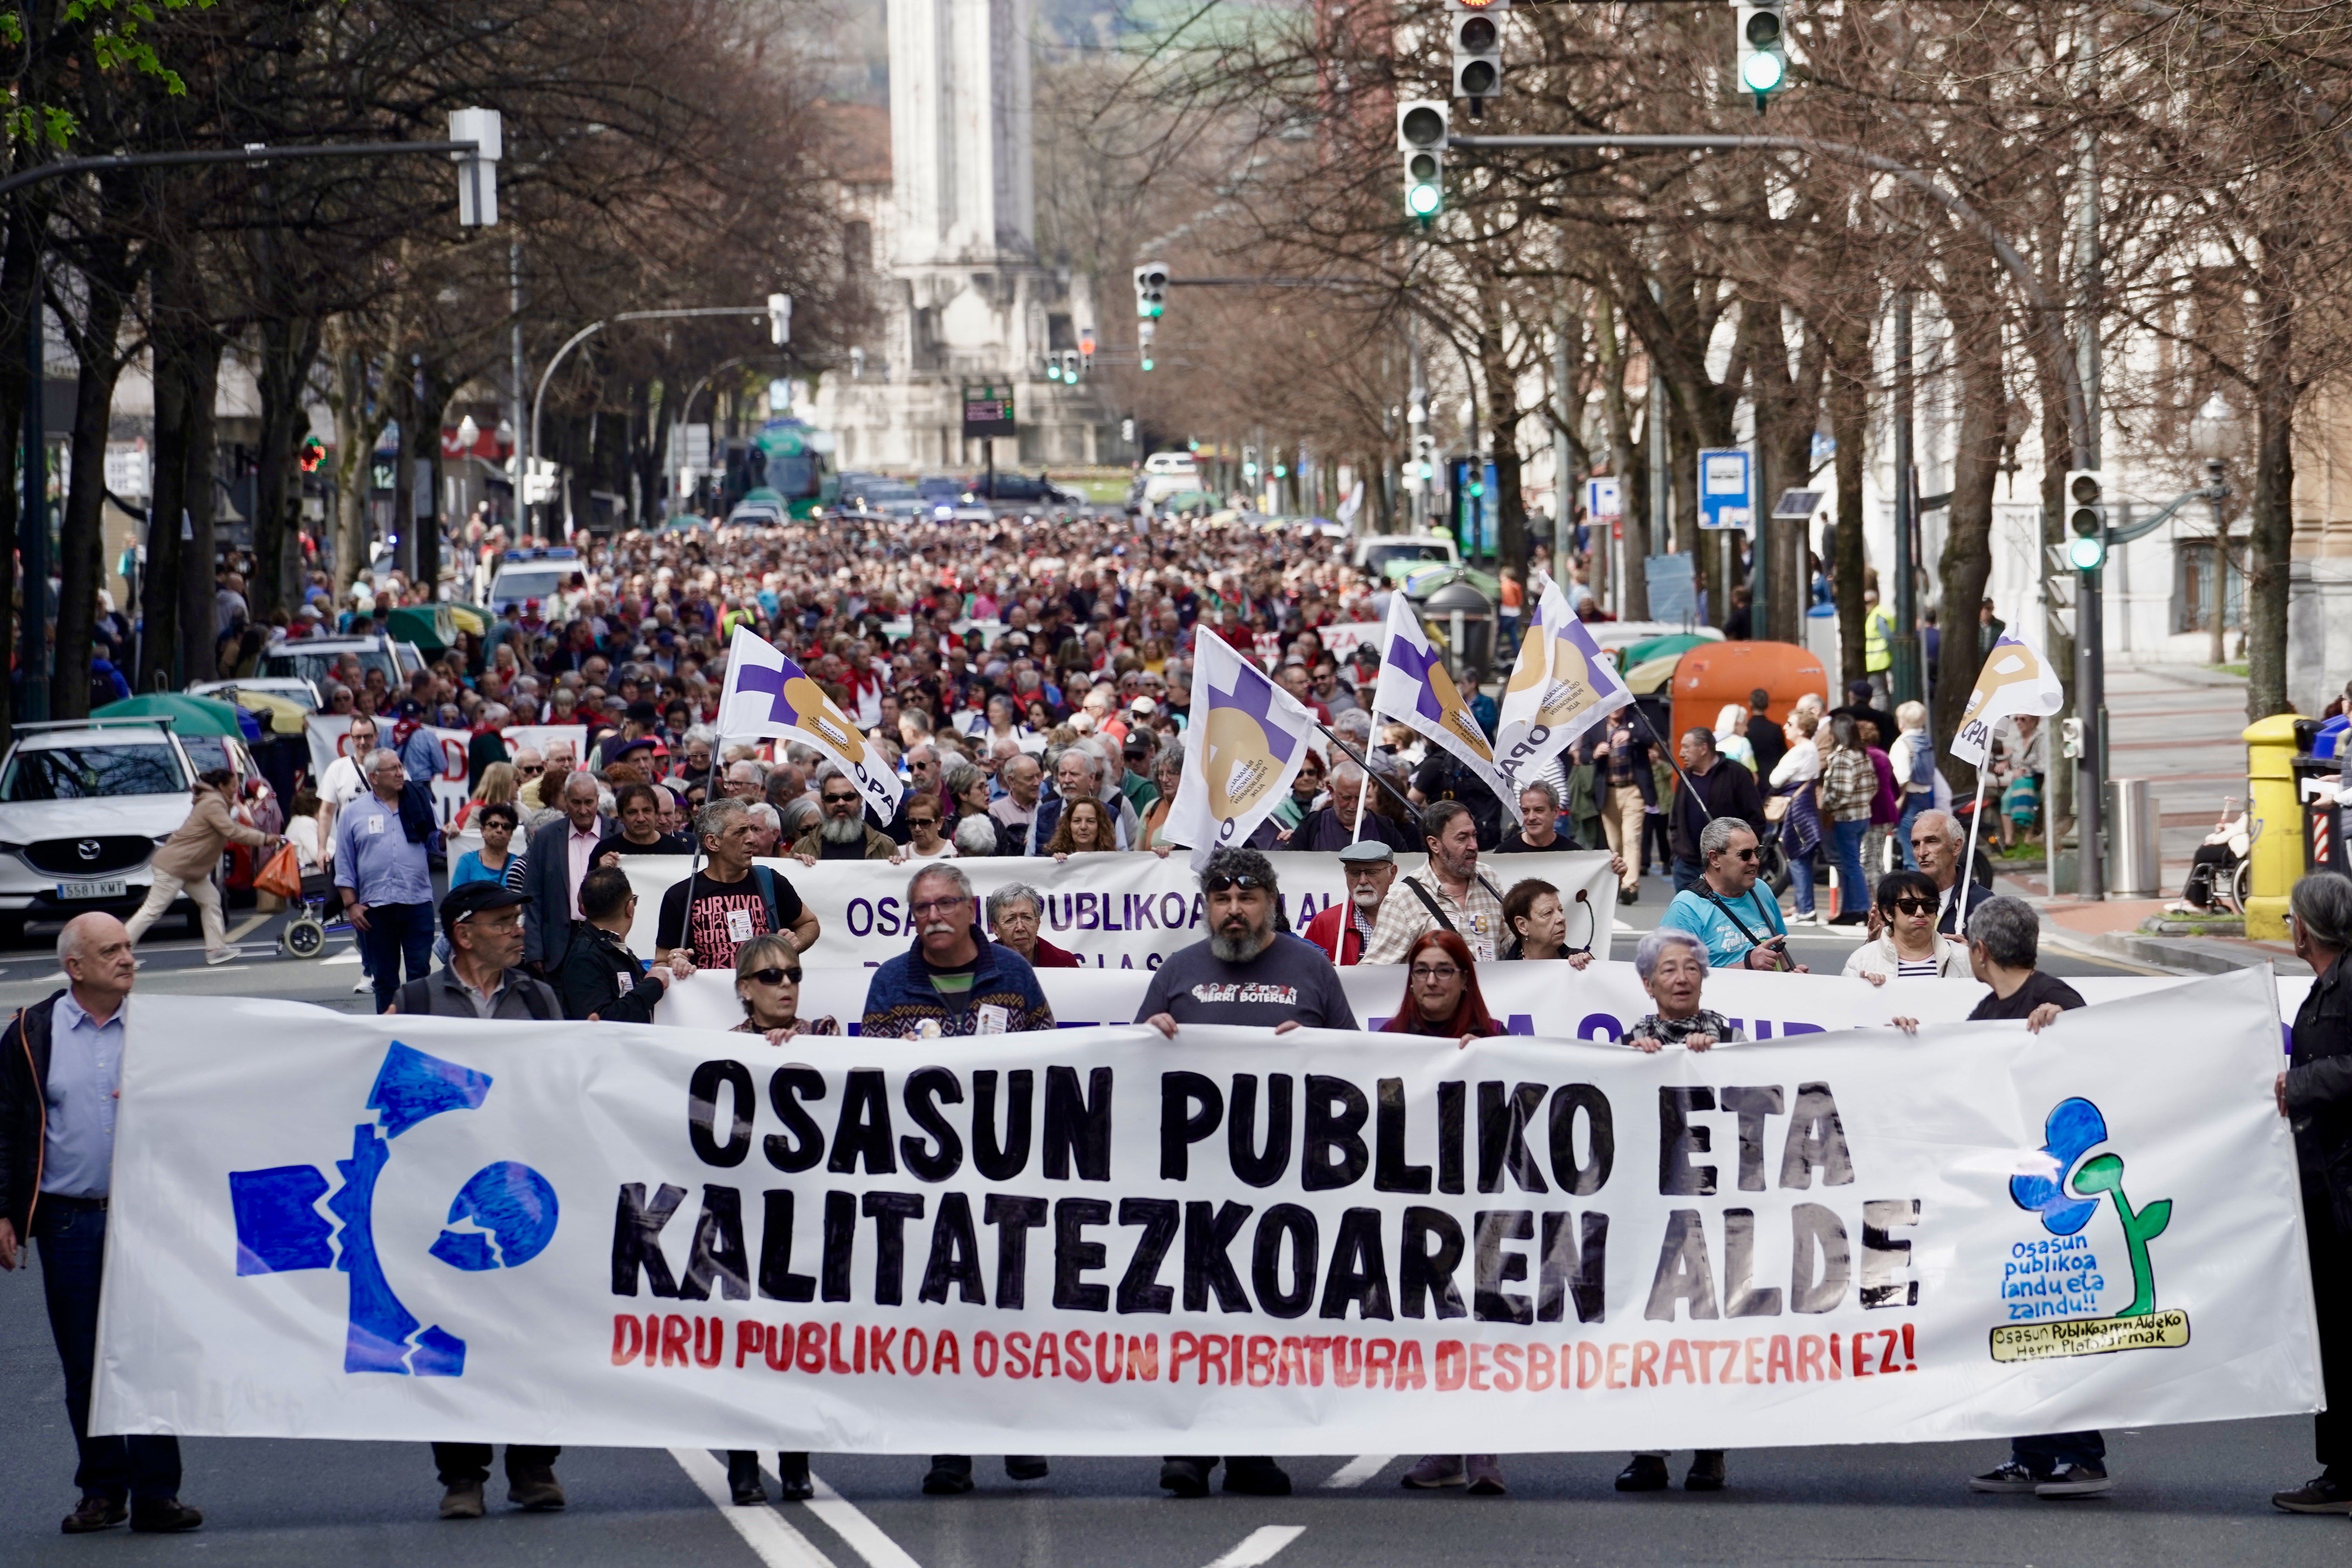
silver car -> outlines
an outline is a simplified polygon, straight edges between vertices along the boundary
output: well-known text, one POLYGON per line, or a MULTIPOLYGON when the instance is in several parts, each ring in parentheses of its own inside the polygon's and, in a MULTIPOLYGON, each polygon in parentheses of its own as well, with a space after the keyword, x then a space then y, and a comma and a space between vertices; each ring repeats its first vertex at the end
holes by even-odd
POLYGON ((121 722, 91 721, 17 726, 17 739, 0 764, 0 937, 17 938, 30 919, 65 919, 91 909, 126 915, 142 904, 152 884, 149 867, 155 850, 188 817, 197 768, 168 725, 142 720, 121 722))

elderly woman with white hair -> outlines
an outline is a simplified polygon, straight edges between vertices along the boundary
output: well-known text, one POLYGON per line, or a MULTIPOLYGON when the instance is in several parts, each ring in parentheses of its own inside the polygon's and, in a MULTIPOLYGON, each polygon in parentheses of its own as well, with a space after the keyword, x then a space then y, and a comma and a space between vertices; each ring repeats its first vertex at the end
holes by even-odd
POLYGON ((1716 1045, 1742 1040, 1746 1037, 1720 1014, 1700 1006, 1701 990, 1710 966, 1706 946, 1698 937, 1683 929, 1663 926, 1643 934, 1633 957, 1637 974, 1655 1009, 1627 1029, 1622 1042, 1646 1053, 1654 1053, 1670 1044, 1702 1052, 1716 1045))

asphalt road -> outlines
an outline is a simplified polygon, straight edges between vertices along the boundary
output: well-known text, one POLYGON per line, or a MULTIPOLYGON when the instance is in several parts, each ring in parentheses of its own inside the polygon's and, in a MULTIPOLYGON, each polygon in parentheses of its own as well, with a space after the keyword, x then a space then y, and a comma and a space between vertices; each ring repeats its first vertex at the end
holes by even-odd
MULTIPOLYGON (((209 1515, 192 1538, 62 1538, 57 1524, 74 1501, 72 1447, 36 1266, 0 1277, 0 1564, 191 1559, 252 1565, 420 1562, 578 1567, 674 1563, 795 1568, 979 1568, 982 1565, 1109 1564, 1152 1568, 1399 1564, 1884 1563, 2087 1564, 2340 1562, 2347 1542, 2343 1520, 2278 1514, 2266 1496, 2313 1473, 2307 1421, 2278 1420, 2109 1434, 2114 1493, 2078 1504, 1970 1495, 1964 1479, 2004 1457, 1998 1443, 1734 1452, 1726 1493, 1618 1496, 1611 1484, 1622 1455, 1560 1453, 1507 1458, 1508 1499, 1403 1492, 1396 1479, 1415 1456, 1328 1456, 1286 1461, 1299 1489, 1291 1499, 1165 1499, 1149 1458, 1056 1459, 1047 1481, 1014 1484, 983 1458, 978 1492, 960 1500, 921 1497, 919 1457, 817 1456, 818 1501, 748 1510, 726 1506, 720 1461, 698 1451, 575 1449, 558 1467, 572 1505, 560 1515, 507 1510, 496 1479, 488 1519, 443 1524, 429 1454, 422 1445, 194 1439, 184 1442, 185 1498, 209 1515)), ((142 990, 186 994, 265 994, 357 1011, 358 966, 342 939, 314 963, 278 958, 274 918, 238 931, 251 917, 231 921, 247 957, 207 969, 199 944, 175 933, 142 947, 142 990)), ((38 928, 0 956, 0 1007, 35 1000, 55 987, 54 928, 38 928)), ((1816 970, 1842 965, 1852 937, 1806 931, 1791 945, 1816 970)), ((1620 958, 1664 906, 1667 889, 1653 881, 1620 931, 1620 958)), ((2050 954, 2046 966, 2059 973, 2132 973, 2130 966, 2050 954)))

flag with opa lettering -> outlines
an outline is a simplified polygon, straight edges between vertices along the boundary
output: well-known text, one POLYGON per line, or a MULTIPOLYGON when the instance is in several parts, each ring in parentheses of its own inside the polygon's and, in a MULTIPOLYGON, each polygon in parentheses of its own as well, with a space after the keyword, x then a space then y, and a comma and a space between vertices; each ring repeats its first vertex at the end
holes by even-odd
POLYGON ((1949 750, 1954 756, 1980 768, 1987 759, 1994 730, 2002 719, 2025 714, 2046 716, 2056 713, 2063 704, 2063 689, 2056 672, 2026 630, 2006 630, 1993 646, 1972 690, 1949 750))
POLYGON ((838 763, 883 821, 891 820, 897 813, 903 788, 895 770, 883 764, 854 724, 796 661, 745 626, 738 626, 733 632, 717 727, 721 741, 758 738, 779 738, 814 746, 838 763))
POLYGON ((1167 822, 1170 838, 1192 849, 1192 865, 1198 870, 1215 848, 1242 844, 1287 793, 1307 754, 1315 722, 1312 713, 1250 661, 1204 627, 1197 633, 1191 710, 1194 720, 1184 732, 1185 760, 1180 785, 1167 822))
POLYGON ((1534 620, 1522 640, 1500 705, 1495 749, 1497 771, 1507 784, 1503 798, 1515 805, 1518 788, 1535 777, 1540 765, 1568 747, 1585 731, 1633 700, 1633 695, 1575 615, 1557 582, 1538 574, 1534 620))
POLYGON ((1405 725, 1444 748, 1466 765, 1516 812, 1516 803, 1496 772, 1491 745, 1445 666, 1444 656, 1428 638, 1407 595, 1400 591, 1391 594, 1388 616, 1380 641, 1381 666, 1371 707, 1375 714, 1405 725))

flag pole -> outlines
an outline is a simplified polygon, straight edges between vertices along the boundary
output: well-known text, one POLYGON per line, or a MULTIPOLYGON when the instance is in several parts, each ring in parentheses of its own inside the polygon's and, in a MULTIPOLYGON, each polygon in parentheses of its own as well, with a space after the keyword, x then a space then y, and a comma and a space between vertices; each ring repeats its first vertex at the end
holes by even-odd
POLYGON ((1977 769, 1975 802, 1970 814, 1970 824, 1965 857, 1960 865, 1956 881, 1956 931, 1965 941, 1965 928, 1967 921, 1967 889, 1973 877, 1973 865, 1979 834, 1985 784, 1985 776, 1990 761, 1989 748, 1986 763, 1977 769))
MULTIPOLYGON (((1381 776, 1363 754, 1358 752, 1326 724, 1310 719, 1339 750, 1363 769, 1368 778, 1379 784, 1390 795, 1409 811, 1417 811, 1409 798, 1381 776)), ((1360 808, 1359 820, 1360 825, 1362 814, 1360 808)))

